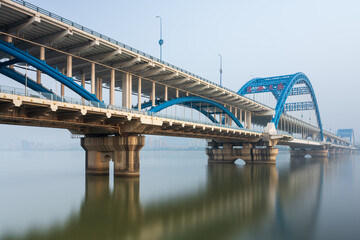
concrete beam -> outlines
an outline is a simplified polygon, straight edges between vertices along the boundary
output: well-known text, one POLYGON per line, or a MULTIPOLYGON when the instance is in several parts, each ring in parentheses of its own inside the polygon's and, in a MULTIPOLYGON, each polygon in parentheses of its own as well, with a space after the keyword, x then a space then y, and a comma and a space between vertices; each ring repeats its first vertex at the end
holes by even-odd
POLYGON ((153 67, 154 65, 153 63, 149 62, 145 63, 143 63, 134 65, 129 68, 129 71, 135 72, 144 70, 145 69, 149 67, 153 67))
POLYGON ((149 77, 152 76, 157 75, 166 70, 165 68, 157 68, 155 69, 149 69, 144 72, 140 73, 141 75, 145 77, 149 77))
POLYGON ((197 81, 187 84, 185 84, 180 87, 184 88, 192 88, 201 84, 199 81, 197 81))
POLYGON ((177 73, 166 74, 158 76, 152 77, 153 80, 159 81, 163 81, 170 80, 179 76, 179 73, 175 72, 177 73))
POLYGON ((67 52, 73 54, 77 54, 75 55, 79 54, 84 53, 94 47, 99 46, 99 42, 98 40, 94 40, 90 42, 90 43, 73 48, 68 49, 67 52))
POLYGON ((180 78, 172 80, 167 81, 167 84, 174 85, 179 85, 184 83, 190 80, 190 79, 186 77, 184 78, 180 78))
MULTIPOLYGON (((71 30, 67 29, 50 35, 33 40, 33 42, 35 42, 39 44, 42 44, 46 46, 52 45, 60 41, 65 37, 69 35, 73 35, 73 33, 71 30)), ((27 49, 30 51, 31 48, 36 47, 37 47, 30 43, 23 43, 17 46, 17 47, 21 49, 27 49)))
POLYGON ((113 64, 112 67, 119 68, 131 67, 132 66, 141 61, 141 58, 139 57, 135 57, 137 58, 134 58, 130 60, 118 63, 113 64))
POLYGON ((23 34, 28 31, 29 31, 35 26, 41 22, 41 20, 39 16, 33 16, 26 21, 16 25, 9 28, 8 28, 6 32, 10 34, 16 34, 18 35, 23 34))

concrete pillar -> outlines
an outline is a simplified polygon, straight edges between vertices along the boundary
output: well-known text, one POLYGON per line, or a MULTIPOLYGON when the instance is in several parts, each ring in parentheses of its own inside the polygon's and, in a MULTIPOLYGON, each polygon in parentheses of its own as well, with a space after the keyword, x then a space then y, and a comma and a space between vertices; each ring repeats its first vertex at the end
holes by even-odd
POLYGON ((302 158, 306 156, 304 155, 309 155, 313 158, 327 158, 329 150, 330 149, 294 149, 294 148, 290 150, 290 154, 292 158, 302 158))
POLYGON ((110 86, 110 92, 109 101, 110 105, 114 105, 115 103, 115 70, 113 69, 111 69, 110 86))
POLYGON ((245 112, 246 113, 245 116, 246 120, 245 118, 245 128, 247 129, 251 129, 251 112, 247 112, 249 111, 245 112))
POLYGON ((243 123, 243 110, 239 109, 240 113, 240 115, 239 120, 242 125, 243 123))
MULTIPOLYGON (((44 62, 45 58, 45 47, 41 46, 40 49, 40 60, 43 60, 44 62)), ((36 74, 37 83, 40 84, 41 84, 41 71, 39 70, 37 70, 37 76, 36 74)))
POLYGON ((336 153, 336 149, 334 148, 330 148, 329 150, 329 154, 332 156, 334 156, 336 153))
POLYGON ((102 100, 102 89, 103 91, 102 84, 102 78, 98 78, 97 81, 97 87, 96 94, 97 92, 97 97, 101 102, 102 100))
POLYGON ((142 81, 140 76, 138 79, 138 109, 140 112, 141 108, 141 104, 142 88, 142 81))
POLYGON ((84 89, 85 87, 85 76, 86 78, 85 74, 82 74, 81 85, 84 89))
MULTIPOLYGON (((228 121, 226 122, 230 125, 228 126, 232 126, 232 118, 231 120, 230 116, 228 116, 228 121)), ((232 114, 232 108, 233 107, 229 106, 229 110, 232 114)))
POLYGON ((95 63, 91 63, 91 93, 94 94, 95 94, 95 80, 96 82, 95 73, 95 63))
POLYGON ((234 149, 231 143, 224 143, 222 148, 215 147, 206 149, 206 153, 208 156, 208 163, 233 163, 239 158, 246 162, 246 164, 276 164, 276 157, 278 153, 278 149, 268 146, 269 147, 255 148, 250 144, 244 143, 243 147, 234 149))
POLYGON ((67 77, 71 77, 72 79, 72 56, 68 55, 67 58, 67 77))
POLYGON ((122 76, 122 106, 126 108, 131 108, 132 102, 131 104, 132 96, 132 75, 128 74, 129 73, 124 73, 122 76))
POLYGON ((222 148, 214 147, 216 148, 206 148, 206 153, 208 156, 208 163, 233 163, 239 158, 237 155, 236 151, 234 151, 233 146, 229 143, 224 143, 222 148))
POLYGON ((155 99, 155 89, 156 91, 155 86, 156 88, 155 83, 153 80, 152 85, 151 95, 150 98, 152 102, 152 103, 153 108, 156 104, 155 99))
POLYGON ((168 87, 169 86, 165 85, 164 99, 166 101, 168 101, 168 87))
MULTIPOLYGON (((13 38, 11 36, 5 35, 5 40, 4 38, 5 42, 10 43, 14 42, 13 41, 13 38)), ((9 68, 12 69, 15 67, 12 65, 10 65, 9 68)), ((9 59, 12 60, 13 58, 11 55, 9 59)))
POLYGON ((13 38, 11 36, 5 35, 5 42, 10 43, 12 43, 13 38))
POLYGON ((144 146, 145 142, 145 136, 130 136, 128 137, 119 137, 119 144, 120 150, 115 152, 114 163, 114 172, 115 176, 135 177, 139 177, 140 161, 140 149, 144 146))
POLYGON ((95 86, 95 90, 96 98, 100 99, 99 98, 99 82, 100 78, 98 78, 100 77, 96 78, 95 86))
POLYGON ((140 156, 139 152, 145 143, 145 136, 106 136, 104 137, 86 137, 81 139, 81 146, 86 150, 86 173, 93 175, 105 175, 109 173, 109 162, 112 158, 114 162, 114 172, 115 176, 132 177, 139 177, 140 160, 140 156))

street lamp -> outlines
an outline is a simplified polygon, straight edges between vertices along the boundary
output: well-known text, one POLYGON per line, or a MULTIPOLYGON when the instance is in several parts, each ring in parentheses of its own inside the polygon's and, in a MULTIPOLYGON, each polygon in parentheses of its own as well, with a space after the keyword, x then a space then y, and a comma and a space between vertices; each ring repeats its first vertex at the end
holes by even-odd
POLYGON ((222 86, 222 55, 220 54, 218 54, 220 58, 220 68, 219 70, 220 74, 220 86, 222 86))
POLYGON ((162 20, 161 16, 157 16, 155 17, 160 19, 160 38, 159 42, 160 48, 160 61, 162 61, 162 46, 164 42, 164 40, 162 38, 162 20))

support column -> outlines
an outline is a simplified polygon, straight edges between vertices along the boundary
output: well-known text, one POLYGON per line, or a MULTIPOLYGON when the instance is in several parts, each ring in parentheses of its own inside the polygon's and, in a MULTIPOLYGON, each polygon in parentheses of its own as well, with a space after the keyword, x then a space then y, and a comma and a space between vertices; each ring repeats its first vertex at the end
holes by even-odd
POLYGON ((332 156, 334 156, 336 153, 336 149, 334 148, 330 148, 329 150, 329 154, 332 156))
MULTIPOLYGON (((230 116, 226 116, 228 117, 228 122, 227 122, 229 126, 232 126, 232 118, 231 120, 230 116)), ((232 114, 232 108, 233 107, 229 106, 229 110, 232 114)))
POLYGON ((96 82, 95 73, 95 63, 91 63, 91 93, 94 94, 95 94, 95 80, 96 82))
POLYGON ((114 172, 115 176, 132 177, 139 177, 140 159, 140 151, 145 143, 145 136, 116 136, 114 137, 106 136, 104 137, 86 137, 81 139, 81 145, 86 151, 86 173, 93 175, 105 175, 109 174, 109 162, 112 158, 114 162, 114 172))
POLYGON ((115 176, 128 177, 138 177, 140 173, 140 149, 144 146, 145 142, 145 136, 129 136, 127 137, 119 137, 118 144, 119 149, 114 154, 114 172, 115 176))
POLYGON ((244 143, 242 148, 238 148, 234 149, 232 143, 223 143, 223 148, 219 148, 219 147, 215 142, 211 142, 212 148, 207 148, 206 153, 208 156, 208 163, 234 163, 237 159, 241 159, 246 162, 246 164, 276 164, 276 157, 278 154, 278 149, 271 146, 261 147, 256 148, 252 144, 248 143, 244 143))
POLYGON ((84 74, 82 74, 81 85, 85 90, 85 82, 86 78, 85 80, 86 75, 84 74))
MULTIPOLYGON (((41 46, 40 49, 40 60, 44 61, 45 59, 45 47, 41 46)), ((37 83, 40 84, 41 84, 41 71, 39 70, 37 70, 37 76, 36 74, 37 83)))
POLYGON ((166 101, 168 101, 168 87, 169 86, 165 85, 164 99, 166 101))
POLYGON ((290 154, 292 158, 302 158, 306 156, 304 155, 311 155, 312 158, 327 158, 329 150, 330 149, 322 149, 324 148, 318 149, 297 149, 293 148, 290 150, 290 154))
POLYGON ((246 117, 245 122, 245 128, 247 129, 251 129, 251 112, 246 111, 245 114, 245 119, 246 117))
POLYGON ((142 107, 141 109, 141 104, 142 88, 142 81, 140 76, 138 79, 138 110, 141 111, 142 107))
POLYGON ((101 102, 102 100, 102 89, 103 91, 102 84, 102 78, 98 78, 98 98, 101 102))
POLYGON ((242 125, 243 123, 243 112, 242 114, 243 110, 241 109, 239 109, 240 113, 240 115, 239 120, 242 125))
POLYGON ((156 105, 155 100, 155 83, 153 80, 152 85, 151 95, 150 98, 152 102, 152 106, 154 107, 156 105))
POLYGON ((110 94, 109 99, 110 105, 114 105, 115 103, 115 70, 113 69, 111 69, 111 73, 110 86, 110 94))
POLYGON ((258 148, 254 148, 256 147, 249 145, 251 144, 247 144, 242 146, 244 147, 241 149, 241 153, 240 158, 244 160, 246 164, 275 164, 276 162, 276 158, 278 154, 278 149, 275 148, 271 146, 269 146, 258 148))
POLYGON ((13 40, 11 36, 5 35, 5 42, 10 43, 12 43, 12 39, 13 40))
POLYGON ((128 74, 129 73, 124 73, 122 77, 122 106, 126 108, 131 108, 132 102, 131 104, 132 96, 132 75, 128 74))
POLYGON ((233 148, 232 144, 228 143, 224 143, 223 146, 223 148, 220 148, 216 145, 211 148, 206 148, 206 153, 208 156, 208 163, 233 163, 239 158, 233 148))

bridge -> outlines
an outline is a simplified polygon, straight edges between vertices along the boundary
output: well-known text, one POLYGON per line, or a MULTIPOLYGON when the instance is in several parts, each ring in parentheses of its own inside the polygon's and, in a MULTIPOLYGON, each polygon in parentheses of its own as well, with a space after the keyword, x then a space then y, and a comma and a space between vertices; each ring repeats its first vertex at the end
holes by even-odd
POLYGON ((9 79, 24 86, 20 88, 0 86, 0 123, 8 124, 69 129, 70 133, 82 135, 81 144, 86 151, 86 170, 88 174, 109 174, 109 160, 115 161, 115 175, 124 176, 139 176, 139 152, 145 143, 144 135, 157 135, 199 138, 208 140, 207 154, 210 162, 233 162, 239 158, 250 164, 257 163, 275 163, 278 152, 276 145, 290 146, 292 156, 302 157, 308 154, 315 158, 355 151, 354 138, 346 139, 348 135, 334 134, 323 129, 320 112, 315 93, 310 81, 304 73, 264 78, 254 78, 241 87, 239 91, 234 91, 149 55, 83 26, 22 0, 0 0, 0 72, 3 79, 9 79), (311 112, 308 122, 303 117, 303 112, 311 112), (272 103, 261 100, 264 96, 272 99, 272 103), (55 83, 55 91, 49 86, 55 83), (300 117, 292 113, 302 113, 300 117), (316 119, 314 124, 310 119, 316 119))

